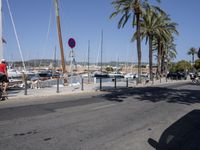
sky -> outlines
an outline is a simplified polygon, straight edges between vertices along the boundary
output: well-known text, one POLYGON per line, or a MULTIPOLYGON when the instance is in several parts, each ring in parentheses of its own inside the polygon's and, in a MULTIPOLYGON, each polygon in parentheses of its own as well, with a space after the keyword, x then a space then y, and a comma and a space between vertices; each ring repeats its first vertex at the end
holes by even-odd
MULTIPOLYGON (((76 46, 74 49, 76 61, 87 61, 88 41, 90 41, 90 62, 100 62, 100 54, 101 32, 103 30, 103 62, 116 61, 122 61, 137 62, 137 55, 136 42, 131 43, 130 40, 136 28, 132 28, 130 23, 126 25, 123 29, 118 29, 117 24, 120 17, 109 19, 110 14, 115 10, 111 4, 112 0, 59 0, 61 23, 62 34, 65 57, 66 60, 70 60, 69 55, 70 49, 67 43, 69 38, 74 38, 76 41, 76 46)), ((8 0, 15 25, 16 30, 20 44, 24 61, 25 60, 34 59, 47 59, 45 58, 53 59, 55 48, 56 50, 56 57, 60 60, 60 50, 58 42, 55 13, 53 0, 8 0)), ((159 6, 169 14, 172 20, 178 24, 177 29, 180 35, 175 37, 176 48, 178 53, 175 61, 184 60, 191 61, 191 56, 187 56, 187 52, 191 47, 200 48, 200 22, 199 13, 200 0, 162 0, 160 4, 156 3, 155 0, 148 1, 159 6)), ((20 55, 7 5, 7 0, 2 0, 3 6, 2 10, 3 12, 3 36, 7 43, 8 44, 4 44, 4 57, 10 61, 22 60, 20 55)), ((148 62, 148 46, 143 41, 142 46, 142 62, 148 62)))

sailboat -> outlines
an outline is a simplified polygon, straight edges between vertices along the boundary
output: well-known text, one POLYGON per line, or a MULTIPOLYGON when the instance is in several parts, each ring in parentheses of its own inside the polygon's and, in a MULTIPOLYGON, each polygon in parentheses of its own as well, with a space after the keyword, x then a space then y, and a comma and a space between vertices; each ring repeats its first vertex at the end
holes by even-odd
POLYGON ((101 60, 100 65, 101 63, 100 70, 101 71, 94 72, 94 77, 99 78, 109 78, 109 75, 107 73, 103 72, 103 65, 102 67, 103 63, 103 29, 101 32, 101 43, 100 47, 101 45, 100 51, 101 49, 101 60))
MULTIPOLYGON (((18 83, 22 81, 22 73, 19 71, 15 69, 14 69, 10 66, 9 65, 7 69, 8 75, 8 77, 11 84, 14 83, 18 82, 16 83, 18 83)), ((0 0, 0 39, 1 37, 0 42, 0 60, 4 58, 3 47, 3 43, 4 45, 5 41, 3 38, 2 30, 3 32, 2 25, 2 0, 0 0)), ((8 8, 8 9, 10 13, 11 19, 14 26, 14 24, 13 19, 11 15, 10 8, 8 1, 7 0, 8 8)), ((17 42, 19 42, 18 40, 17 38, 17 42)), ((14 29, 15 31, 17 30, 15 29, 14 29)), ((16 32, 15 33, 16 35, 16 32)))

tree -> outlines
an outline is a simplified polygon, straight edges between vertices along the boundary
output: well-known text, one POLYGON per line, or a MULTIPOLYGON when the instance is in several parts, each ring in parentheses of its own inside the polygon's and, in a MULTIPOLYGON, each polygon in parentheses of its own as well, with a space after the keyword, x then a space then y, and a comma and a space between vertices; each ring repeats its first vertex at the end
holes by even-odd
MULTIPOLYGON (((146 44, 149 43, 149 66, 150 80, 153 80, 153 73, 152 69, 153 59, 153 46, 152 41, 153 43, 153 37, 154 39, 158 31, 157 28, 158 28, 160 24, 159 25, 157 14, 155 9, 149 5, 146 5, 145 10, 142 15, 141 20, 141 39, 147 38, 146 39, 146 44)), ((135 33, 132 39, 133 42, 137 36, 137 34, 135 33)))
MULTIPOLYGON (((140 30, 140 19, 142 12, 142 8, 147 2, 147 0, 114 0, 112 3, 115 9, 115 12, 112 13, 110 17, 111 18, 112 18, 120 14, 122 16, 118 23, 118 28, 123 28, 129 19, 132 17, 132 25, 134 28, 135 24, 135 17, 136 19, 136 23, 137 45, 138 63, 138 70, 139 80, 140 82, 141 68, 141 55, 142 55, 141 51, 141 47, 140 30)), ((160 2, 160 0, 156 0, 159 2, 160 2)))
POLYGON ((194 64, 194 55, 198 53, 197 52, 196 48, 192 47, 188 50, 187 54, 190 55, 192 55, 192 64, 194 64))
POLYGON ((157 66, 158 64, 157 73, 157 77, 161 75, 161 62, 163 62, 168 59, 165 57, 168 52, 167 52, 174 44, 173 45, 174 34, 178 35, 179 34, 177 30, 176 29, 177 23, 171 21, 171 20, 167 14, 163 12, 158 14, 159 16, 158 15, 159 24, 160 24, 157 30, 158 30, 156 37, 155 46, 157 50, 157 66))
POLYGON ((172 64, 172 67, 170 69, 171 72, 185 72, 191 70, 192 68, 191 64, 187 61, 183 60, 180 61, 175 64, 172 64))
POLYGON ((183 61, 179 61, 176 65, 176 67, 177 71, 181 72, 185 72, 189 70, 191 70, 192 66, 191 65, 188 61, 182 60, 183 61))
MULTIPOLYGON (((174 50, 175 48, 175 44, 173 44, 173 32, 178 33, 175 28, 176 24, 176 23, 171 22, 170 18, 168 16, 163 10, 158 7, 154 7, 149 5, 146 5, 145 10, 142 15, 141 22, 141 37, 142 39, 146 38, 146 43, 149 42, 149 66, 150 78, 152 81, 153 74, 152 70, 153 56, 153 42, 157 41, 158 57, 157 56, 159 74, 165 70, 166 72, 168 58, 167 57, 169 53, 168 51, 171 49, 174 50)), ((137 39, 136 38, 136 34, 134 34, 133 40, 137 39)))
POLYGON ((200 59, 197 59, 195 62, 194 67, 197 71, 200 71, 200 59))

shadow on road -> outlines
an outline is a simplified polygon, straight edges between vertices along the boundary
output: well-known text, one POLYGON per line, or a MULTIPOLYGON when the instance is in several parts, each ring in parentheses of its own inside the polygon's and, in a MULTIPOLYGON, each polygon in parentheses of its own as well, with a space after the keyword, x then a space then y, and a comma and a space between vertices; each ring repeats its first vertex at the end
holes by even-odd
POLYGON ((160 137, 159 142, 157 142, 154 140, 150 138, 148 139, 148 143, 157 150, 199 150, 200 148, 200 110, 193 110, 184 116, 174 123, 164 131, 160 137))
POLYGON ((104 98, 110 101, 114 101, 121 102, 127 98, 129 97, 129 100, 133 95, 133 99, 141 101, 148 101, 156 103, 156 102, 165 101, 169 103, 177 103, 184 104, 188 105, 196 103, 200 103, 200 92, 199 90, 195 90, 181 89, 182 90, 176 89, 172 89, 164 87, 148 87, 144 88, 135 88, 123 89, 119 89, 111 91, 110 92, 109 94, 104 95, 104 98))

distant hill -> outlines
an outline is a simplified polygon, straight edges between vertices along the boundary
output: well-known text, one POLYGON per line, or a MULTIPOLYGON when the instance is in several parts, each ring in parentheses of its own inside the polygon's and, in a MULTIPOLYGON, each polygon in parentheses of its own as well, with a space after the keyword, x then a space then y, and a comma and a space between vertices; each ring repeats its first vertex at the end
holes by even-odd
MULTIPOLYGON (((31 60, 25 61, 25 65, 28 67, 44 67, 49 66, 53 64, 57 66, 60 66, 61 62, 60 60, 54 61, 51 59, 35 59, 31 60)), ((127 62, 121 61, 123 62, 110 61, 112 62, 103 62, 102 65, 105 66, 120 66, 127 65, 129 66, 135 64, 133 65, 137 65, 137 62, 131 63, 133 62, 127 62)), ((21 67, 23 66, 21 61, 16 61, 14 62, 8 62, 8 64, 14 67, 21 67)), ((78 65, 87 65, 87 62, 77 62, 78 65)), ((94 63, 90 63, 90 65, 96 65, 100 66, 100 61, 98 64, 94 63)), ((144 62, 141 64, 146 66, 149 63, 144 62)), ((67 61, 66 64, 69 65, 70 63, 71 62, 67 61)))

